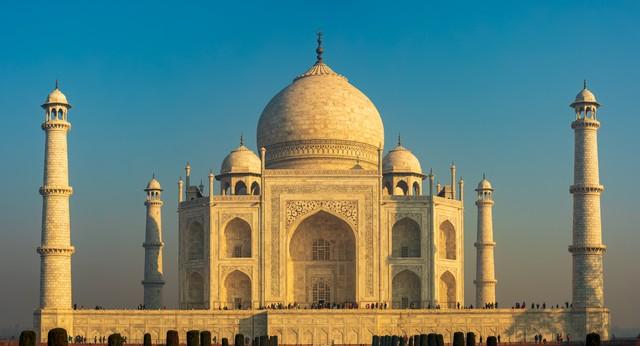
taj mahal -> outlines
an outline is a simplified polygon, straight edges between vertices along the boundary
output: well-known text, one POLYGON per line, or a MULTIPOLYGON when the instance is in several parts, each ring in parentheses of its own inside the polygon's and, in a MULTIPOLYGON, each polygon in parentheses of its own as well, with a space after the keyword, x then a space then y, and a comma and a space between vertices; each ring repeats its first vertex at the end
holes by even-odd
POLYGON ((43 184, 39 190, 43 200, 41 245, 36 249, 40 257, 40 304, 34 315, 34 327, 44 342, 49 329, 63 326, 71 335, 102 336, 117 332, 139 341, 146 332, 155 340, 162 339, 167 330, 177 330, 183 339, 187 330, 208 330, 219 339, 241 333, 247 336, 277 335, 282 344, 367 344, 373 335, 407 335, 436 332, 449 337, 456 331, 470 331, 480 335, 501 335, 504 341, 533 340, 534 333, 551 337, 559 332, 579 340, 592 331, 609 338, 609 311, 603 299, 603 257, 606 248, 601 241, 600 198, 603 188, 599 179, 597 133, 600 124, 597 115, 600 104, 586 85, 576 96, 566 119, 575 135, 574 184, 567 189, 573 199, 572 262, 572 306, 531 310, 497 305, 493 228, 494 189, 486 177, 473 186, 473 194, 465 196, 465 185, 453 164, 436 180, 433 170, 425 170, 416 156, 397 139, 386 153, 382 118, 373 102, 344 76, 333 71, 324 61, 322 42, 319 35, 315 63, 272 98, 263 110, 256 128, 257 148, 256 152, 242 143, 224 158, 218 172, 209 172, 207 186, 193 184, 189 163, 177 184, 178 234, 178 261, 179 309, 165 310, 162 225, 163 187, 155 177, 145 186, 146 225, 143 247, 144 254, 144 310, 79 310, 73 309, 71 263, 73 252, 69 204, 73 191, 68 178, 67 136, 71 128, 71 105, 58 86, 46 97, 42 127, 46 137, 43 184), (474 198, 477 212, 475 297, 464 296, 464 198, 474 198))

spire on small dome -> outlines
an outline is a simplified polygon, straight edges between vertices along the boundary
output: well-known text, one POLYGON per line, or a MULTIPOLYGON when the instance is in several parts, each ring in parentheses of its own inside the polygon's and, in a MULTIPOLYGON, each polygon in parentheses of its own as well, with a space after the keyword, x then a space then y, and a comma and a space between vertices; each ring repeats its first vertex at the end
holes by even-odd
POLYGON ((55 82, 55 89, 59 89, 58 83, 58 79, 56 79, 55 82))
POLYGON ((244 146, 244 140, 243 135, 241 132, 240 139, 240 146, 244 146))
POLYGON ((323 58, 322 57, 323 52, 322 41, 322 32, 317 32, 317 46, 316 50, 317 56, 317 63, 322 62, 323 58))
POLYGON ((401 137, 400 133, 398 133, 397 142, 397 146, 400 147, 401 145, 401 137))
POLYGON ((309 69, 305 72, 295 77, 294 80, 295 81, 305 77, 314 76, 336 76, 341 78, 347 81, 347 78, 335 72, 328 66, 324 63, 322 55, 324 51, 322 44, 322 32, 317 32, 317 40, 318 44, 316 50, 317 55, 317 59, 314 65, 309 69))
POLYGON ((587 79, 584 79, 583 82, 583 90, 586 89, 587 89, 587 79))

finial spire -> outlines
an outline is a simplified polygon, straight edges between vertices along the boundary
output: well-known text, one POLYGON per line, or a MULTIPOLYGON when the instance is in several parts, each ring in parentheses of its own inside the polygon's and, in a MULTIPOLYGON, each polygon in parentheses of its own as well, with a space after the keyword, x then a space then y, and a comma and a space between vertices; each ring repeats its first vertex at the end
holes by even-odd
POLYGON ((57 78, 55 81, 55 89, 59 89, 58 84, 59 86, 58 80, 57 78))
POLYGON ((244 144, 244 140, 243 135, 241 132, 240 139, 240 145, 243 146, 244 144))
POLYGON ((398 133, 397 142, 397 146, 401 146, 401 135, 402 134, 398 133))
POLYGON ((317 63, 318 63, 322 62, 323 58, 322 57, 323 52, 322 41, 322 32, 318 32, 317 35, 317 46, 316 50, 317 56, 317 63))
POLYGON ((155 179, 155 172, 153 172, 152 177, 152 179, 155 179))
POLYGON ((585 78, 583 81, 583 89, 587 89, 587 81, 585 78))
POLYGON ((487 179, 486 178, 485 173, 483 173, 483 180, 487 179))

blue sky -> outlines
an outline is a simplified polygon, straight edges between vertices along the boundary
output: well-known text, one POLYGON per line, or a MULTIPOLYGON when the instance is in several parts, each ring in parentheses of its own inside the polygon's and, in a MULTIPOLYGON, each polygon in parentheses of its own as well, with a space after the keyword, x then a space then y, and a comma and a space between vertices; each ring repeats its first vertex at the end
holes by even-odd
POLYGON ((498 298, 503 307, 522 300, 557 304, 570 299, 570 259, 571 201, 568 190, 572 177, 572 113, 568 106, 585 79, 604 106, 601 110, 600 155, 603 196, 603 231, 608 250, 605 260, 606 303, 612 308, 612 323, 617 330, 640 327, 640 302, 635 291, 640 287, 638 215, 634 207, 640 189, 633 178, 638 170, 637 104, 640 52, 640 3, 634 1, 388 2, 333 1, 223 2, 43 2, 4 2, 0 33, 0 103, 4 117, 0 132, 1 181, 0 210, 0 276, 4 282, 0 296, 0 329, 31 326, 31 311, 37 306, 39 258, 35 252, 40 233, 41 198, 37 192, 42 180, 43 134, 39 127, 43 115, 39 106, 58 78, 71 103, 70 176, 75 193, 72 199, 72 240, 77 249, 73 259, 75 301, 85 306, 134 307, 141 302, 144 222, 144 186, 154 171, 165 188, 164 228, 167 306, 175 306, 177 295, 176 181, 186 161, 190 159, 195 179, 205 178, 210 168, 217 171, 224 156, 237 145, 242 132, 248 145, 255 148, 255 130, 260 113, 270 98, 315 61, 315 31, 325 32, 325 62, 368 95, 380 110, 385 126, 387 150, 400 132, 406 145, 420 158, 424 170, 432 167, 443 182, 452 159, 466 181, 466 301, 473 301, 475 214, 473 188, 485 171, 496 188, 495 225, 498 298))

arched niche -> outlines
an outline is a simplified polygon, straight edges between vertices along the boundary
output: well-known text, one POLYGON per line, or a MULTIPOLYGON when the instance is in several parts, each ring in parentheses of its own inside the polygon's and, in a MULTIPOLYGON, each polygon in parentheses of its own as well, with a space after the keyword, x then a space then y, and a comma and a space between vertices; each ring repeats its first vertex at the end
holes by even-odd
POLYGON ((288 255, 289 259, 288 264, 291 275, 288 276, 289 299, 295 302, 308 305, 319 302, 317 297, 322 297, 323 303, 337 303, 354 302, 356 297, 356 242, 355 235, 350 225, 340 218, 326 211, 319 211, 303 219, 294 230, 289 243, 288 255), (314 284, 319 282, 328 285, 324 295, 314 294, 314 284))
POLYGON ((439 239, 438 250, 439 258, 443 259, 454 260, 456 259, 457 244, 456 243, 456 232, 455 228, 451 222, 447 220, 442 223, 439 228, 439 239))
POLYGON ((441 307, 446 308, 456 308, 457 301, 456 286, 456 280, 454 276, 451 272, 447 271, 440 276, 439 297, 439 303, 441 307))
POLYGON ((251 295, 252 289, 251 280, 248 275, 238 270, 236 270, 227 275, 224 281, 224 300, 228 309, 247 309, 251 308, 252 297, 251 295))
POLYGON ((406 217, 397 221, 392 228, 392 257, 402 258, 403 257, 421 257, 421 232, 420 227, 417 222, 410 218, 406 217))
POLYGON ((224 246, 223 253, 226 258, 248 258, 252 256, 251 247, 251 226, 243 219, 237 217, 234 218, 226 224, 224 232, 224 246))
POLYGON ((392 281, 392 307, 400 309, 413 308, 421 308, 421 281, 419 276, 411 270, 403 270, 395 275, 392 281))

